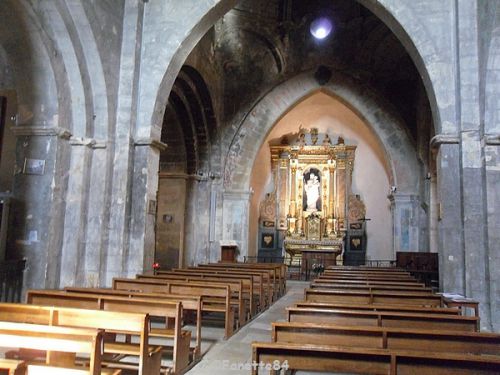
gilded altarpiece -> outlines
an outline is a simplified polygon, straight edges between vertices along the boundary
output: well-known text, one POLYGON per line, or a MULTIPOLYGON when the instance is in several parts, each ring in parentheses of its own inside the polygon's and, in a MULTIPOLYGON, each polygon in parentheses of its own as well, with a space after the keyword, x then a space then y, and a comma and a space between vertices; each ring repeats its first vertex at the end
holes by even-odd
MULTIPOLYGON (((350 223, 349 212, 353 207, 348 198, 352 196, 351 185, 356 145, 346 145, 341 136, 334 144, 327 134, 319 134, 315 128, 310 130, 302 129, 298 134, 288 137, 284 136, 277 145, 270 144, 273 177, 277 204, 276 209, 277 229, 284 234, 283 248, 292 257, 308 252, 328 252, 334 255, 334 260, 343 252, 344 240, 349 231, 350 223)), ((364 220, 364 211, 363 218, 356 217, 356 220, 364 220)), ((363 206, 359 196, 355 196, 363 206)))

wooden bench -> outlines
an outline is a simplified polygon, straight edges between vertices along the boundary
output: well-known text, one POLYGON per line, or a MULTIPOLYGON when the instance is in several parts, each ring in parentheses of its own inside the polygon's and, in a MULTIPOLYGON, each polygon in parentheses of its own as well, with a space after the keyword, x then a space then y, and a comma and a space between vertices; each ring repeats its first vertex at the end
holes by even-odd
POLYGON ((393 304, 414 305, 438 307, 443 305, 441 296, 425 292, 408 294, 403 291, 395 292, 381 292, 377 291, 373 292, 353 291, 335 291, 320 289, 305 289, 305 300, 309 302, 334 303, 375 304, 393 304))
POLYGON ((385 311, 393 311, 410 312, 432 314, 461 315, 461 310, 457 308, 441 307, 429 307, 413 305, 401 305, 393 304, 395 305, 387 304, 346 304, 334 303, 330 304, 326 303, 308 302, 299 302, 294 305, 294 307, 325 309, 337 309, 352 310, 385 311))
POLYGON ((182 282, 213 285, 214 284, 229 286, 232 293, 232 302, 236 307, 238 318, 238 326, 245 325, 250 315, 250 308, 251 300, 250 295, 247 290, 245 290, 242 280, 236 279, 225 279, 223 280, 215 278, 204 278, 192 277, 181 275, 162 275, 158 276, 152 275, 136 275, 136 279, 143 280, 147 280, 164 284, 175 282, 177 283, 182 282))
POLYGON ((226 263, 220 262, 219 265, 236 267, 240 267, 256 269, 274 269, 277 276, 279 284, 278 295, 280 297, 286 293, 287 266, 283 263, 226 263))
POLYGON ((8 359, 0 358, 0 374, 3 375, 22 375, 26 374, 27 369, 27 365, 25 361, 21 360, 8 359))
MULTIPOLYGON (((91 294, 101 296, 114 296, 140 299, 144 298, 150 300, 172 302, 181 302, 183 313, 192 312, 195 316, 195 325, 196 339, 195 346, 193 350, 193 358, 198 359, 201 355, 201 343, 202 335, 201 330, 202 308, 201 297, 197 296, 173 295, 168 295, 160 293, 150 293, 136 292, 124 290, 116 290, 108 288, 90 288, 66 287, 64 290, 71 293, 76 293, 91 294)), ((161 336, 164 336, 158 333, 155 328, 151 328, 150 337, 161 336)), ((187 316, 184 316, 184 321, 188 321, 187 316)))
POLYGON ((186 268, 175 268, 169 271, 157 271, 156 276, 165 276, 179 274, 185 276, 194 276, 203 278, 206 277, 217 277, 215 276, 233 278, 246 282, 251 283, 255 299, 254 303, 255 312, 264 310, 266 307, 266 296, 269 289, 266 288, 265 275, 260 272, 251 272, 231 271, 220 269, 214 269, 216 270, 193 267, 186 268))
POLYGON ((232 269, 239 270, 237 269, 250 270, 262 270, 269 271, 272 273, 274 285, 274 288, 276 292, 274 300, 282 296, 286 291, 286 267, 284 264, 268 263, 210 263, 207 265, 198 265, 201 266, 209 266, 218 267, 226 269, 232 269))
POLYGON ((420 287, 424 288, 426 284, 421 283, 416 280, 408 281, 394 281, 362 280, 354 280, 346 278, 344 279, 335 279, 323 278, 323 275, 314 280, 315 283, 331 283, 347 285, 385 285, 392 286, 390 285, 401 286, 407 286, 420 287))
POLYGON ((371 284, 365 285, 352 285, 338 284, 334 282, 329 283, 319 282, 314 281, 310 284, 310 288, 315 289, 340 290, 348 290, 371 291, 392 291, 399 290, 404 291, 408 293, 415 292, 423 292, 432 293, 432 288, 429 288, 420 286, 414 287, 415 286, 398 285, 375 285, 371 284))
POLYGON ((224 338, 229 338, 233 333, 236 320, 234 310, 231 303, 231 291, 230 287, 216 284, 186 283, 169 283, 163 284, 146 280, 115 278, 113 280, 113 289, 120 290, 128 290, 140 292, 169 294, 192 295, 202 297, 202 313, 207 312, 214 312, 224 314, 224 319, 225 333, 224 338))
POLYGON ((393 311, 389 312, 333 309, 322 309, 308 308, 290 307, 286 309, 287 313, 287 319, 289 322, 322 323, 329 323, 347 326, 351 325, 355 326, 359 325, 366 326, 395 327, 401 328, 412 327, 422 329, 434 329, 456 331, 466 331, 473 332, 477 331, 477 317, 473 317, 457 315, 441 315, 422 313, 401 312, 393 311))
MULTIPOLYGON (((90 329, 66 327, 56 327, 47 325, 19 323, 6 321, 0 321, 0 346, 6 348, 33 349, 46 352, 45 363, 37 366, 45 365, 47 373, 54 371, 58 369, 62 371, 78 371, 78 374, 83 374, 100 375, 102 371, 101 367, 103 339, 103 332, 96 329, 90 329), (75 362, 77 352, 89 355, 89 365, 85 368, 77 368, 75 362)), ((33 367, 38 365, 34 363, 26 363, 26 370, 28 374, 33 371, 33 367)), ((20 371, 19 364, 12 370, 20 371)))
POLYGON ((372 271, 379 272, 377 271, 385 272, 389 271, 390 272, 395 271, 393 272, 407 271, 406 269, 398 267, 381 267, 359 266, 355 266, 335 265, 331 265, 333 266, 328 266, 325 271, 338 271, 336 270, 345 271, 372 271))
POLYGON ((269 305, 275 301, 279 297, 280 286, 278 277, 278 272, 274 269, 259 268, 253 267, 230 266, 227 264, 216 264, 213 263, 209 264, 200 264, 196 267, 200 269, 204 269, 217 270, 227 272, 234 272, 245 273, 249 271, 254 272, 258 272, 262 273, 267 280, 267 285, 271 286, 270 287, 269 294, 269 305))
MULTIPOLYGON (((268 364, 271 369, 273 364, 287 364, 289 368, 294 370, 349 373, 378 374, 396 375, 401 374, 477 375, 491 375, 500 373, 500 359, 496 357, 449 353, 435 353, 380 349, 352 348, 323 345, 309 345, 293 343, 285 343, 253 342, 252 347, 252 363, 259 364, 259 363, 268 364)), ((251 369, 252 374, 266 373, 256 366, 251 369)))
POLYGON ((181 280, 191 282, 197 282, 202 281, 224 283, 224 282, 235 283, 234 288, 230 283, 231 290, 235 290, 241 283, 242 289, 242 296, 245 301, 247 301, 248 311, 248 315, 247 320, 256 314, 256 305, 255 301, 256 293, 254 293, 253 282, 253 278, 250 276, 245 277, 226 275, 197 274, 192 272, 167 272, 169 271, 153 275, 143 274, 136 275, 136 279, 146 279, 151 278, 155 279, 176 280, 181 280))
POLYGON ((257 287, 262 289, 263 297, 263 301, 260 301, 260 309, 263 310, 270 306, 273 301, 274 289, 273 279, 269 271, 265 270, 251 270, 233 269, 229 269, 218 267, 211 267, 207 266, 201 267, 193 267, 195 266, 184 269, 173 269, 174 272, 184 271, 188 270, 200 274, 204 273, 207 274, 228 275, 235 276, 252 276, 254 280, 254 289, 257 282, 257 287))
POLYGON ((500 335, 491 333, 445 331, 441 330, 428 330, 411 328, 371 327, 342 326, 334 324, 276 322, 272 324, 272 342, 285 342, 309 344, 388 349, 448 352, 468 354, 489 355, 500 357, 500 335))
MULTIPOLYGON (((68 317, 68 325, 99 328, 109 332, 131 334, 139 337, 139 344, 119 343, 106 343, 105 352, 123 355, 139 356, 139 371, 144 374, 155 373, 160 370, 162 346, 153 346, 149 344, 149 338, 151 334, 150 316, 154 316, 174 320, 174 328, 162 331, 163 337, 173 340, 172 355, 172 368, 174 373, 178 373, 189 365, 190 332, 181 330, 182 312, 182 305, 178 303, 148 300, 139 300, 122 297, 91 295, 61 291, 41 290, 28 290, 27 295, 27 302, 31 304, 81 309, 72 325, 68 317), (134 313, 128 317, 127 313, 134 313)), ((58 308, 59 321, 62 325, 60 316, 62 313, 69 314, 64 310, 58 308)), ((117 363, 124 368, 133 368, 133 365, 117 363)))
POLYGON ((401 275, 382 275, 378 274, 370 275, 348 274, 327 274, 325 273, 321 275, 321 279, 348 279, 353 280, 376 281, 398 281, 415 282, 419 281, 411 276, 401 275))

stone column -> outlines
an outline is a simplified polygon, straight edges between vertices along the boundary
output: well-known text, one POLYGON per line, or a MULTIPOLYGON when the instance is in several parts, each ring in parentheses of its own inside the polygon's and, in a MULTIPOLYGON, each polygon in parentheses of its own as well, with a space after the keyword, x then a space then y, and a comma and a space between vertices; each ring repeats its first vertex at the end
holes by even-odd
POLYGON ((335 217, 334 205, 335 203, 334 198, 335 200, 335 164, 334 160, 328 160, 329 172, 329 188, 328 217, 326 217, 327 223, 327 234, 330 235, 334 234, 335 229, 333 226, 333 220, 335 217))
POLYGON ((157 200, 158 182, 159 160, 160 149, 165 146, 157 141, 148 139, 140 139, 136 141, 134 151, 134 168, 132 181, 131 216, 129 242, 130 245, 128 254, 124 254, 122 259, 123 263, 123 269, 126 273, 127 277, 131 277, 146 270, 151 269, 154 260, 155 240, 156 200, 157 200))
POLYGON ((485 149, 486 163, 487 222, 488 236, 488 247, 489 251, 488 255, 490 280, 490 303, 492 327, 494 332, 500 332, 500 271, 500 232, 500 203, 500 134, 492 134, 488 137, 485 149))
MULTIPOLYGON (((463 263, 465 280, 465 295, 480 301, 481 330, 491 330, 491 314, 490 271, 491 273, 489 255, 487 226, 486 199, 487 194, 484 140, 484 111, 481 94, 483 88, 482 77, 482 62, 485 57, 480 44, 483 37, 478 29, 481 25, 481 17, 478 12, 482 5, 480 1, 457 0, 455 4, 456 55, 457 91, 459 101, 457 105, 458 117, 458 139, 460 143, 460 172, 457 176, 461 184, 462 198, 462 226, 464 253, 463 263)), ((445 279, 451 276, 444 274, 445 279)), ((454 290, 444 290, 450 292, 454 290)))
MULTIPOLYGON (((222 225, 223 229, 222 234, 222 240, 232 240, 237 241, 240 253, 237 260, 243 260, 243 257, 248 255, 248 227, 249 219, 250 191, 225 191, 223 194, 223 221, 222 225)), ((220 249, 219 247, 217 259, 220 259, 220 249)))
POLYGON ((419 230, 418 225, 418 212, 419 200, 416 195, 400 193, 395 193, 388 196, 391 203, 391 208, 393 219, 393 244, 394 258, 397 251, 418 251, 419 248, 418 239, 419 230))

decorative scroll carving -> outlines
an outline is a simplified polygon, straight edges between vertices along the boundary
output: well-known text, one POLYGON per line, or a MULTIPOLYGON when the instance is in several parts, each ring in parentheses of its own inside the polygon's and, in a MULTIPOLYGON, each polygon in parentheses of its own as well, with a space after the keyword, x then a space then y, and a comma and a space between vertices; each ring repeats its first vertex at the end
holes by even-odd
POLYGON ((260 207, 260 219, 263 221, 273 221, 273 223, 276 219, 276 198, 274 194, 268 193, 265 199, 261 202, 260 207))
POLYGON ((351 222, 359 221, 364 219, 366 214, 366 208, 364 204, 361 200, 359 196, 360 195, 354 195, 352 193, 349 197, 348 206, 348 211, 349 209, 348 215, 350 223, 351 222))

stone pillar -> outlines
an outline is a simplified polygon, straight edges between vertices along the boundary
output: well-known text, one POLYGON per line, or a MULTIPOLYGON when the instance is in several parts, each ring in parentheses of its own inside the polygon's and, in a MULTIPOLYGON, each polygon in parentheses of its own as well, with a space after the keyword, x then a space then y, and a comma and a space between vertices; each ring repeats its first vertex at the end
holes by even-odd
POLYGON ((481 94, 483 85, 481 81, 482 71, 481 61, 484 57, 480 43, 481 37, 479 29, 481 21, 478 12, 480 6, 479 1, 459 0, 455 2, 456 44, 456 64, 459 101, 458 111, 459 115, 460 169, 460 179, 462 195, 463 220, 462 227, 464 251, 464 261, 462 266, 465 270, 465 295, 480 301, 481 330, 491 330, 490 287, 489 275, 491 270, 489 256, 487 226, 486 199, 486 175, 484 151, 484 119, 481 94))
POLYGON ((391 203, 391 210, 393 218, 393 244, 394 258, 397 251, 418 251, 419 247, 418 241, 419 239, 418 216, 419 200, 416 195, 400 193, 395 193, 388 196, 391 203))
POLYGON ((66 264, 61 264, 63 239, 64 235, 63 229, 65 223, 67 172, 70 167, 70 156, 71 152, 68 140, 71 134, 66 130, 58 127, 16 126, 11 129, 17 139, 16 162, 16 168, 13 183, 14 198, 10 206, 11 230, 10 239, 13 249, 28 260, 27 266, 29 270, 25 272, 23 288, 58 288, 60 284, 61 269, 66 264), (23 167, 26 158, 44 160, 43 174, 24 174, 23 167))
POLYGON ((488 241, 488 247, 489 251, 487 261, 489 261, 489 276, 490 289, 489 293, 490 299, 491 318, 493 331, 500 332, 500 271, 500 232, 500 203, 500 133, 488 137, 485 149, 486 169, 487 219, 488 241))
MULTIPOLYGON (((222 240, 233 240, 237 242, 240 252, 238 258, 239 261, 243 260, 243 257, 248 255, 248 227, 249 219, 250 191, 225 191, 223 195, 223 221, 222 240)), ((219 247, 217 259, 220 259, 220 249, 219 247)))
POLYGON ((439 235, 439 258, 440 286, 443 291, 465 294, 465 281, 464 254, 462 230, 462 194, 460 184, 456 177, 460 175, 460 152, 458 143, 458 139, 451 138, 440 146, 436 156, 437 172, 438 205, 439 235))
POLYGON ((154 260, 155 240, 156 202, 157 197, 158 185, 159 158, 160 150, 164 146, 157 141, 151 140, 139 140, 135 142, 134 157, 134 170, 132 184, 131 211, 130 236, 129 241, 130 245, 128 254, 124 254, 123 258, 123 269, 126 273, 127 277, 131 277, 146 270, 151 269, 154 260))

